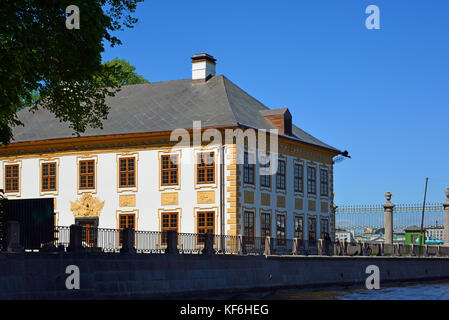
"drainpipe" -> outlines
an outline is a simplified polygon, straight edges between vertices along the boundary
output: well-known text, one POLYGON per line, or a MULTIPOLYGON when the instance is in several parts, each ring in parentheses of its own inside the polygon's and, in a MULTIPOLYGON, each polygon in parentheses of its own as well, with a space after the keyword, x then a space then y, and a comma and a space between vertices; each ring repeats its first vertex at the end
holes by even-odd
POLYGON ((225 224, 225 153, 226 147, 223 143, 220 147, 220 155, 221 159, 220 164, 220 220, 221 218, 220 225, 220 229, 221 239, 220 246, 221 244, 221 249, 224 250, 224 246, 225 224))

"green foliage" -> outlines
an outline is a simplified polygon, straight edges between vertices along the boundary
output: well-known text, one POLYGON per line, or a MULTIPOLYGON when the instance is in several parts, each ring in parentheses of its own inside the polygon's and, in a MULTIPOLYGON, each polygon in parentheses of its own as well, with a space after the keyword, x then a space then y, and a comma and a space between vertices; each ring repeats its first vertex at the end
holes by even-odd
POLYGON ((103 67, 110 68, 112 72, 108 76, 110 77, 106 81, 103 77, 99 77, 97 80, 100 86, 104 86, 108 83, 112 83, 115 85, 119 86, 137 84, 148 83, 148 80, 144 78, 140 75, 135 72, 135 67, 131 65, 128 61, 121 59, 116 58, 112 60, 104 63, 103 62, 103 67))
POLYGON ((84 132, 87 127, 102 128, 102 120, 106 119, 108 112, 105 97, 114 95, 121 86, 114 76, 118 71, 117 67, 101 64, 101 54, 104 50, 104 39, 112 46, 121 44, 120 40, 110 33, 132 27, 138 21, 130 15, 135 12, 137 3, 144 0, 83 0, 76 3, 80 10, 80 29, 67 29, 65 25, 66 16, 65 11, 66 7, 74 3, 70 0, 16 0, 12 1, 0 1, 0 143, 4 144, 9 143, 12 137, 12 127, 21 124, 16 112, 26 106, 31 106, 29 110, 34 111, 40 106, 49 110, 62 121, 68 122, 76 135, 84 132))

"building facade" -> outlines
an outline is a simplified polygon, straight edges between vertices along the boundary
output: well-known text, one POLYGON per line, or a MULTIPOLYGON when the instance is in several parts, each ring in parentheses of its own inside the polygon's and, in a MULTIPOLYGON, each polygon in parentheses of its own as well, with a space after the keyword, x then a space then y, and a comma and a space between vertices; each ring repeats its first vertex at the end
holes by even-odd
POLYGON ((55 225, 78 224, 95 227, 119 229, 131 227, 137 230, 159 231, 172 230, 188 233, 212 232, 216 234, 258 236, 315 240, 327 232, 334 239, 335 216, 332 211, 333 197, 333 158, 341 152, 315 138, 293 125, 289 109, 269 109, 221 75, 215 75, 215 59, 206 54, 192 56, 192 79, 177 80, 122 87, 121 91, 107 101, 111 109, 103 129, 89 129, 81 137, 73 137, 70 128, 56 119, 45 109, 40 109, 34 114, 23 109, 18 115, 25 127, 14 127, 14 142, 0 149, 1 173, 0 183, 8 199, 54 198, 55 225), (209 139, 211 130, 224 137, 239 130, 278 129, 277 172, 272 175, 261 175, 257 148, 242 147, 233 139, 209 139), (197 143, 180 144, 177 138, 183 133, 192 143, 198 132, 204 140, 197 143), (193 121, 201 121, 201 129, 196 128, 193 121))

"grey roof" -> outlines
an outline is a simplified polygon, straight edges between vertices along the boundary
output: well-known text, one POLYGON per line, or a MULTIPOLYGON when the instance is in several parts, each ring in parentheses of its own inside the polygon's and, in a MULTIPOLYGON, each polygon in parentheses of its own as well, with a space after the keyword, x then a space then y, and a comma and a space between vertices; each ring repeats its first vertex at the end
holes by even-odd
MULTIPOLYGON (((110 108, 108 118, 103 123, 103 129, 95 129, 89 128, 80 136, 95 136, 116 134, 170 131, 178 128, 191 129, 194 121, 201 121, 202 127, 236 126, 240 125, 268 130, 276 128, 259 112, 268 108, 241 89, 224 76, 220 75, 213 77, 204 83, 193 83, 191 79, 167 81, 125 86, 113 97, 107 97, 106 102, 110 108)), ((21 142, 73 137, 74 133, 67 123, 61 122, 45 109, 40 108, 34 114, 26 109, 21 110, 17 115, 24 125, 13 127, 14 142, 21 142)), ((339 151, 293 125, 293 139, 333 150, 339 151)))

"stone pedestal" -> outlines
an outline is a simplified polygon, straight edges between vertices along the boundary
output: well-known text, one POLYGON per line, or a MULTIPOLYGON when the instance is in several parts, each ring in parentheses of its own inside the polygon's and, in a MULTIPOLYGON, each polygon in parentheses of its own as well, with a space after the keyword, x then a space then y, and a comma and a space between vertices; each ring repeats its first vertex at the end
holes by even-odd
POLYGON ((443 204, 444 212, 444 244, 445 246, 449 246, 449 189, 448 187, 445 191, 446 196, 446 200, 443 204))
POLYGON ((82 241, 82 226, 73 224, 70 227, 70 243, 68 247, 67 246, 67 251, 72 252, 79 252, 83 250, 82 241))
POLYGON ((266 236, 265 241, 264 255, 271 255, 271 238, 268 236, 266 236))
POLYGON ((389 191, 385 195, 385 196, 387 200, 385 204, 383 205, 384 209, 384 221, 385 237, 385 241, 384 243, 389 245, 393 244, 393 208, 396 206, 390 202, 392 195, 389 191))
POLYGON ((23 247, 20 246, 20 226, 19 222, 15 221, 7 221, 6 224, 6 232, 5 236, 6 240, 6 248, 7 252, 22 252, 24 251, 23 247))
POLYGON ((126 228, 122 230, 122 248, 120 249, 120 253, 136 253, 135 244, 135 239, 134 230, 131 228, 126 228))
POLYGON ((205 243, 204 247, 202 251, 202 254, 211 255, 215 254, 215 249, 214 251, 213 245, 214 235, 211 233, 207 233, 205 236, 205 243))
POLYGON ((179 253, 178 246, 178 234, 176 230, 168 230, 170 231, 166 231, 167 239, 167 246, 165 252, 167 254, 177 254, 179 253))

